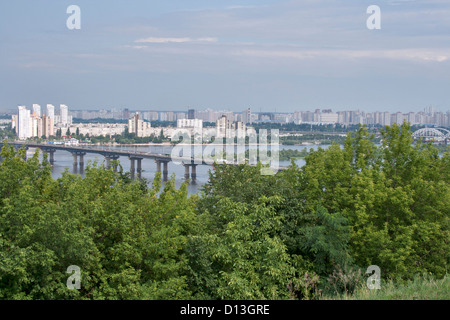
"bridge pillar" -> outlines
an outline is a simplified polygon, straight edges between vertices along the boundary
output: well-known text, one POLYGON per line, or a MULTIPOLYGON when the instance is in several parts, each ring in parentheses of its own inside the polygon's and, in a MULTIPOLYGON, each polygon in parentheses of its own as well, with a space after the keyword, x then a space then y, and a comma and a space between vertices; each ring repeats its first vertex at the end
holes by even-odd
POLYGON ((78 162, 77 158, 78 156, 76 152, 74 152, 73 154, 72 152, 73 158, 73 172, 76 173, 78 168, 78 162))
POLYGON ((197 164, 192 164, 191 167, 192 168, 191 171, 191 175, 192 181, 196 181, 196 176, 197 178, 196 171, 197 164))
POLYGON ((130 171, 132 179, 136 178, 135 177, 136 169, 135 161, 137 161, 137 172, 139 180, 141 178, 142 166, 142 157, 139 157, 130 155, 129 157, 131 165, 130 166, 130 171))
POLYGON ((185 168, 185 172, 184 176, 187 181, 191 176, 192 183, 196 181, 197 174, 196 176, 196 170, 197 164, 191 163, 183 163, 183 165, 185 168), (191 170, 191 174, 190 175, 190 171, 189 173, 190 169, 191 170))
POLYGON ((82 152, 83 153, 79 153, 79 163, 80 173, 83 173, 84 171, 84 155, 86 155, 86 153, 82 152))
POLYGON ((54 151, 49 151, 48 153, 50 156, 50 164, 53 165, 54 163, 54 155, 56 150, 54 151))
POLYGON ((130 168, 131 178, 134 179, 135 175, 135 160, 134 158, 130 158, 130 168))
POLYGON ((77 173, 78 169, 78 164, 79 166, 80 170, 80 174, 84 172, 84 157, 86 154, 86 152, 78 151, 72 151, 73 159, 73 172, 76 173, 77 173), (78 155, 79 157, 79 163, 78 160, 78 155))
POLYGON ((142 173, 142 158, 138 158, 136 159, 137 161, 137 174, 139 179, 141 179, 142 173))
MULTIPOLYGON (((107 154, 109 155, 105 155, 106 163, 106 167, 107 169, 111 169, 111 160, 117 161, 120 157, 119 155, 111 154, 107 154)), ((117 164, 114 164, 114 165, 112 169, 116 172, 117 172, 117 164)))
POLYGON ((49 156, 47 159, 51 165, 54 165, 54 155, 56 151, 56 148, 48 147, 40 147, 41 150, 49 156))
POLYGON ((187 164, 183 164, 183 165, 185 168, 185 172, 184 176, 186 180, 188 180, 190 175, 189 169, 190 165, 187 164))
POLYGON ((163 165, 163 169, 162 173, 163 181, 168 181, 168 164, 170 160, 163 159, 165 160, 159 159, 155 159, 156 164, 157 168, 157 172, 161 173, 161 162, 163 165))
POLYGON ((155 160, 157 167, 157 172, 161 173, 161 162, 159 160, 155 160))
POLYGON ((163 163, 164 167, 163 172, 163 179, 164 181, 168 181, 168 161, 164 161, 163 163))

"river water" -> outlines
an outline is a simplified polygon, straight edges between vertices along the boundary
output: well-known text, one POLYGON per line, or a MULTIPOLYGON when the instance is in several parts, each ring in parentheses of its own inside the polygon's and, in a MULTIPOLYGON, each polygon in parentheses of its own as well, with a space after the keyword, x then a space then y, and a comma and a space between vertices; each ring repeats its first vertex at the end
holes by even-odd
MULTIPOLYGON (((54 156, 55 162, 52 170, 52 174, 55 179, 60 177, 66 169, 73 173, 73 157, 71 153, 63 150, 57 150, 54 156)), ((136 152, 146 152, 166 154, 170 154, 172 150, 173 146, 152 145, 150 146, 142 146, 104 147, 113 150, 128 150, 136 152)), ((197 165, 197 178, 195 182, 191 182, 188 187, 188 191, 191 195, 197 193, 200 189, 209 179, 209 171, 213 168, 208 165, 197 165)), ((154 160, 150 159, 142 159, 142 178, 147 179, 150 183, 153 181, 156 171, 156 164, 154 160)), ((183 165, 170 162, 168 165, 169 177, 175 173, 175 181, 177 188, 185 181, 184 177, 185 169, 183 165)), ((104 157, 102 155, 93 153, 87 153, 84 157, 85 168, 90 163, 97 161, 98 164, 106 164, 104 157)), ((317 149, 318 145, 298 146, 287 146, 279 145, 280 150, 285 149, 299 150, 308 149, 317 149)), ((130 171, 130 160, 126 157, 120 157, 119 161, 124 171, 130 171)), ((291 161, 279 161, 279 167, 288 166, 291 161)), ((27 152, 27 157, 31 157, 37 149, 31 148, 27 152)), ((297 165, 302 166, 306 163, 303 158, 295 161, 297 165)), ((323 149, 329 146, 322 146, 323 149)), ((42 159, 42 152, 39 157, 42 159)))

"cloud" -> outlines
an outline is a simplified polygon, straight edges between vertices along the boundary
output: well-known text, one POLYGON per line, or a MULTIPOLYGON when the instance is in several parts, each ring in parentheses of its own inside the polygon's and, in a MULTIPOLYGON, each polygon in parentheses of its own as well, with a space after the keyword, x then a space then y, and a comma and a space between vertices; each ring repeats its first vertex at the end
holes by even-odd
POLYGON ((318 59, 322 58, 331 59, 387 59, 391 60, 420 61, 444 62, 450 59, 450 50, 409 49, 387 50, 278 50, 256 49, 235 50, 232 55, 239 56, 247 56, 260 58, 281 59, 279 60, 292 59, 304 60, 309 59, 318 59))
POLYGON ((134 42, 139 43, 180 43, 193 41, 191 39, 186 37, 184 38, 164 38, 148 37, 150 38, 139 39, 134 42))
POLYGON ((226 7, 227 10, 246 9, 252 9, 256 8, 267 7, 267 5, 258 5, 231 5, 226 7))
POLYGON ((213 37, 207 37, 205 38, 199 38, 195 41, 204 42, 218 42, 218 39, 213 37))
POLYGON ((211 37, 205 37, 201 38, 193 39, 189 37, 184 37, 178 38, 170 37, 166 38, 162 37, 148 37, 150 38, 145 38, 136 40, 133 42, 138 43, 177 43, 198 42, 217 42, 218 40, 217 38, 211 37))
POLYGON ((148 48, 148 46, 142 45, 127 45, 123 46, 124 48, 139 49, 143 49, 148 48))

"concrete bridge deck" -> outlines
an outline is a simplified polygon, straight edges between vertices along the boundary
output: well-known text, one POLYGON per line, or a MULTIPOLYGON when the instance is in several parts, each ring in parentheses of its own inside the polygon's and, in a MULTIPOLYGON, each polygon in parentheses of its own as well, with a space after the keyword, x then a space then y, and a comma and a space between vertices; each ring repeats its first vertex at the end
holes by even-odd
MULTIPOLYGON (((53 166, 54 160, 54 154, 57 150, 71 152, 74 159, 73 164, 74 172, 77 172, 79 167, 81 173, 84 169, 84 156, 88 153, 92 153, 99 154, 105 157, 107 167, 116 170, 117 166, 112 161, 117 160, 121 157, 128 157, 131 162, 130 171, 134 179, 136 171, 139 178, 141 177, 143 159, 152 159, 156 162, 157 168, 157 172, 161 172, 161 163, 163 167, 162 173, 164 181, 168 181, 168 162, 175 162, 182 163, 185 168, 185 178, 188 179, 196 180, 196 165, 214 165, 214 163, 207 162, 191 157, 174 157, 169 154, 154 153, 148 152, 140 152, 128 150, 116 150, 108 148, 99 148, 88 146, 70 146, 54 144, 43 144, 23 142, 8 142, 9 145, 13 145, 17 147, 34 148, 38 148, 49 155, 49 161, 53 166), (137 162, 137 167, 134 163, 137 162)), ((228 165, 238 165, 238 163, 225 163, 228 165)), ((283 170, 287 167, 278 167, 277 170, 283 170)), ((3 142, 1 142, 0 147, 3 147, 3 142)))

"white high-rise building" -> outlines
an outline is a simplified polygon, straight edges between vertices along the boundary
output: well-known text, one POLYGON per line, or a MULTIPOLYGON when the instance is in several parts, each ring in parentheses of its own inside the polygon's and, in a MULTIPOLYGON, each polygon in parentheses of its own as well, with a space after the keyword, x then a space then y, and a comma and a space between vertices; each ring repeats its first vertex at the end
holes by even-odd
POLYGON ((131 117, 128 122, 128 129, 129 133, 133 133, 138 137, 146 137, 151 135, 151 123, 140 119, 140 117, 139 113, 137 113, 131 117))
POLYGON ((330 124, 334 124, 338 122, 339 121, 339 117, 337 113, 329 112, 322 112, 320 115, 320 121, 321 123, 330 124))
POLYGON ((251 125, 252 121, 252 117, 251 110, 250 108, 247 109, 242 112, 242 118, 241 118, 243 123, 245 124, 250 123, 251 125))
POLYGON ((177 122, 177 128, 187 128, 202 129, 203 127, 203 120, 199 119, 178 119, 177 122))
POLYGON ((35 114, 39 117, 41 117, 41 106, 37 104, 33 104, 32 108, 33 114, 35 114))
POLYGON ((407 117, 407 121, 412 125, 416 124, 416 116, 415 112, 410 112, 405 116, 407 117))
POLYGON ((42 120, 37 114, 33 113, 31 116, 30 121, 31 119, 31 125, 30 129, 31 133, 31 137, 42 137, 42 120))
POLYGON ((383 113, 378 111, 372 113, 373 115, 373 124, 381 124, 382 122, 383 113))
POLYGON ((226 115, 222 115, 216 122, 216 138, 226 138, 228 133, 230 132, 231 126, 231 122, 227 119, 226 115))
POLYGON ((391 122, 392 124, 396 123, 396 124, 400 125, 402 124, 404 119, 405 119, 403 115, 403 113, 399 112, 392 114, 391 117, 391 122))
POLYGON ((299 124, 302 123, 301 113, 297 111, 295 111, 293 115, 293 120, 295 124, 299 124))
POLYGON ((49 104, 47 104, 47 113, 46 115, 52 119, 54 120, 55 118, 55 107, 53 105, 49 104))
POLYGON ((246 125, 245 123, 241 121, 238 121, 232 124, 232 128, 234 131, 234 137, 236 137, 240 139, 245 138, 246 134, 246 125))
POLYGON ((60 120, 61 124, 65 127, 69 125, 70 124, 69 121, 68 107, 66 105, 62 104, 60 106, 60 120))
POLYGON ((384 112, 382 118, 382 122, 380 123, 384 126, 390 126, 391 124, 391 116, 389 112, 384 112))
POLYGON ((30 110, 27 110, 25 106, 19 106, 18 109, 18 119, 17 134, 20 140, 24 140, 31 137, 31 123, 30 110))
POLYGON ((174 112, 172 111, 168 111, 167 114, 167 121, 173 122, 175 118, 174 116, 174 112))

